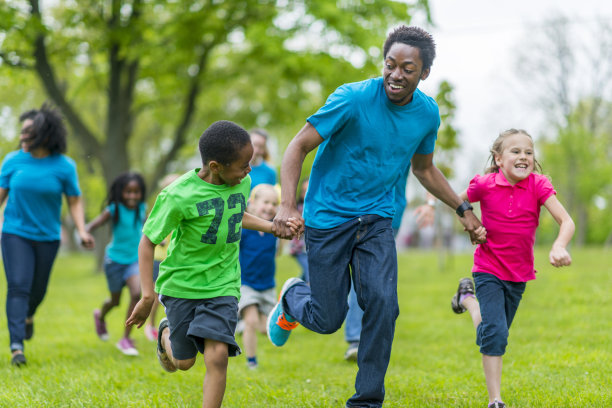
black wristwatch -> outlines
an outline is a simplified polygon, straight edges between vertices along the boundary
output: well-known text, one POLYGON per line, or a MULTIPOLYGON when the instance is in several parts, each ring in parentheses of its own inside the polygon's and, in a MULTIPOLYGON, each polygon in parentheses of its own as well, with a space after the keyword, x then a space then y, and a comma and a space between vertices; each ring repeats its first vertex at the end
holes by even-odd
POLYGON ((464 201, 457 207, 456 212, 459 217, 464 217, 464 212, 468 210, 472 211, 474 209, 473 208, 468 200, 464 201))

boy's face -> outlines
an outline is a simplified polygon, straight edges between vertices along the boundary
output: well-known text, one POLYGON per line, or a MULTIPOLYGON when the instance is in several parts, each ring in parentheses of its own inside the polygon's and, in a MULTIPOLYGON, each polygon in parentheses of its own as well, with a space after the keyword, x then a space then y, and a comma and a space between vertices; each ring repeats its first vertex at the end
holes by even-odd
POLYGON ((253 147, 251 143, 247 143, 238 151, 237 158, 228 165, 219 165, 218 177, 222 183, 232 186, 239 184, 246 176, 251 171, 250 162, 253 155, 253 147))

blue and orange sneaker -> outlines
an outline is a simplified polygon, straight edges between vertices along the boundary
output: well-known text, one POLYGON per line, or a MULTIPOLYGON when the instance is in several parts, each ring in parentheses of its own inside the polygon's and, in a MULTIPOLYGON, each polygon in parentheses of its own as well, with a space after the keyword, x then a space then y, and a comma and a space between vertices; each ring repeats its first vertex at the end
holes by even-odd
POLYGON ((289 288, 303 281, 296 277, 288 279, 284 284, 279 295, 279 300, 268 316, 267 323, 267 335, 274 346, 279 347, 284 345, 288 339, 291 331, 297 327, 299 323, 283 312, 282 303, 283 296, 289 288))

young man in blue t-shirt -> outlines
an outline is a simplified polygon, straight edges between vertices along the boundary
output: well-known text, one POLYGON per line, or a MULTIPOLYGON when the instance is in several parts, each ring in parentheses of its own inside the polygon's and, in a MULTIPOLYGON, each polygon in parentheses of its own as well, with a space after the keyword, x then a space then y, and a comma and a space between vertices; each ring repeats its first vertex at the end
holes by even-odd
POLYGON ((414 27, 400 26, 389 35, 383 47, 384 64, 383 77, 340 86, 328 99, 325 105, 307 119, 307 123, 289 144, 281 164, 282 199, 274 224, 282 231, 288 218, 301 216, 296 207, 295 192, 305 156, 318 147, 304 204, 305 236, 308 253, 310 286, 294 277, 283 284, 278 303, 268 317, 268 335, 274 345, 282 346, 298 322, 317 333, 332 333, 340 328, 347 312, 347 296, 352 278, 360 307, 364 310, 363 323, 358 358, 359 371, 355 383, 356 392, 347 402, 347 406, 381 407, 384 399, 384 379, 389 361, 396 320, 399 313, 397 294, 397 262, 392 225, 395 185, 410 164, 415 175, 424 187, 440 200, 458 211, 462 223, 474 242, 481 242, 485 237, 474 232, 481 224, 452 189, 443 175, 433 164, 433 152, 440 120, 438 108, 434 100, 417 89, 419 82, 427 78, 435 55, 435 45, 432 37, 424 30, 414 27))

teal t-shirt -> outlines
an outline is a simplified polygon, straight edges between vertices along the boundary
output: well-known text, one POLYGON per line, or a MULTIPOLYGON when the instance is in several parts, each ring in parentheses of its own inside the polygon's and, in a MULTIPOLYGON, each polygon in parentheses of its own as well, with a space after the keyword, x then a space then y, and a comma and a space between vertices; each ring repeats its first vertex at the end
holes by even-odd
POLYGON ((158 244, 173 231, 167 257, 161 264, 155 289, 157 293, 173 297, 191 299, 204 299, 222 296, 231 296, 240 297, 240 268, 238 257, 243 215, 250 190, 251 178, 246 176, 237 186, 215 185, 206 182, 197 175, 199 169, 195 169, 181 176, 159 194, 142 231, 153 243, 158 244))
POLYGON ((138 261, 138 248, 142 232, 142 229, 146 214, 146 207, 144 203, 140 203, 137 210, 128 208, 122 204, 111 203, 106 209, 110 212, 111 216, 112 234, 112 239, 106 248, 106 254, 112 261, 122 264, 131 264, 138 261), (119 214, 119 220, 115 225, 114 221, 114 215, 118 208, 119 214))
POLYGON ((19 150, 7 154, 3 161, 0 173, 0 187, 8 190, 8 197, 4 214, 4 222, 2 228, 3 233, 14 234, 27 239, 46 242, 60 240, 62 195, 70 196, 81 196, 75 162, 70 158, 61 154, 52 154, 43 158, 35 158, 28 152, 19 150))
POLYGON ((374 214, 393 219, 396 186, 405 180, 414 153, 425 155, 433 153, 440 120, 438 107, 434 99, 416 89, 411 102, 403 106, 394 105, 388 98, 384 90, 383 79, 379 77, 356 83, 344 84, 329 96, 324 106, 307 119, 323 139, 317 150, 311 172, 304 205, 304 217, 306 226, 319 229, 329 229, 364 214, 374 214))

